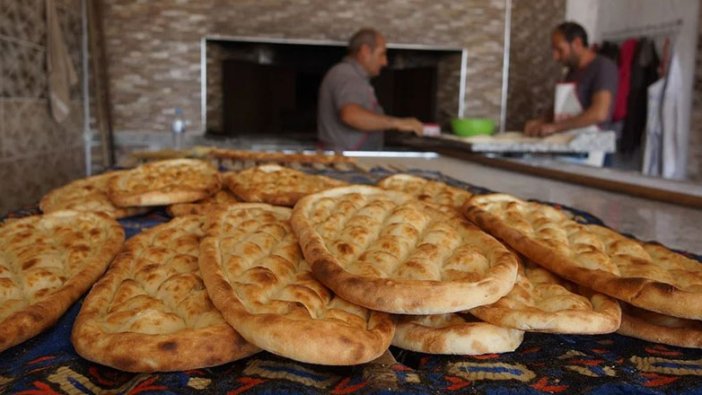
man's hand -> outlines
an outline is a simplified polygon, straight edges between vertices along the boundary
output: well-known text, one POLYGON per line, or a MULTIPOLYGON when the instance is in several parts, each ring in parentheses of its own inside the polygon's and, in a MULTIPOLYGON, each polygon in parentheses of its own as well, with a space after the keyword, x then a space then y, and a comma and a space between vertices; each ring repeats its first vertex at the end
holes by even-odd
POLYGON ((423 124, 415 118, 399 118, 375 113, 366 109, 354 103, 344 105, 340 110, 339 117, 344 123, 356 129, 369 132, 380 131, 391 129, 407 132, 412 132, 419 136, 423 134, 423 124))
POLYGON ((415 118, 394 118, 393 124, 393 128, 402 131, 408 132, 412 132, 418 136, 422 136, 423 132, 424 126, 420 121, 415 118))
POLYGON ((544 119, 534 119, 527 121, 524 127, 524 133, 528 136, 537 136, 540 134, 541 128, 545 123, 544 119))
POLYGON ((525 135, 533 137, 544 137, 558 132, 557 126, 553 123, 549 123, 541 119, 535 119, 526 122, 524 129, 525 135))

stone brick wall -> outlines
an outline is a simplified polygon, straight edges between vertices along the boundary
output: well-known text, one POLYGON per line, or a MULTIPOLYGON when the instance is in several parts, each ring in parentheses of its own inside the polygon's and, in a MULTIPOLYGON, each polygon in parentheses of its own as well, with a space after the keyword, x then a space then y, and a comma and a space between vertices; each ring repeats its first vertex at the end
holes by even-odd
MULTIPOLYGON (((71 180, 84 175, 84 158, 82 138, 83 119, 80 83, 71 90, 72 106, 70 116, 61 125, 55 122, 49 113, 46 61, 46 0, 1 0, 0 5, 0 177, 2 183, 0 198, 0 215, 10 210, 34 203, 46 192, 71 180)), ((80 0, 57 0, 56 5, 64 37, 77 73, 81 76, 81 25, 80 0)))
POLYGON ((697 52, 692 103, 690 139, 688 158, 688 165, 687 169, 688 177, 691 181, 699 183, 702 182, 702 6, 700 6, 700 15, 698 21, 697 52))
POLYGON ((566 8, 566 0, 513 0, 512 17, 511 23, 510 62, 506 124, 507 130, 521 130, 527 120, 540 115, 549 110, 549 106, 553 104, 554 87, 561 74, 561 68, 552 58, 550 39, 553 28, 564 20, 566 8))
POLYGON ((115 131, 168 131, 175 107, 183 108, 192 130, 201 131, 200 54, 201 38, 207 35, 267 37, 344 41, 359 27, 368 26, 379 28, 392 43, 420 44, 462 47, 468 50, 466 89, 466 115, 499 118, 502 75, 504 12, 505 2, 501 0, 391 0, 387 1, 361 0, 350 2, 342 0, 305 0, 286 2, 278 0, 230 1, 207 0, 183 2, 105 0, 103 13, 115 131))

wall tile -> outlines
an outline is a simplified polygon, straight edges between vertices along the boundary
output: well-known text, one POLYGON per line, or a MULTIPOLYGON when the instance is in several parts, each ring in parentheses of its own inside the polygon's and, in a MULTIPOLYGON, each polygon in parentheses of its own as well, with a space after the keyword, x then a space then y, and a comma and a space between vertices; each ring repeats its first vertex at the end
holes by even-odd
MULTIPOLYGON (((5 106, 5 100, 0 99, 0 161, 6 158, 4 145, 5 147, 6 134, 5 130, 6 130, 5 106)), ((0 60, 0 81, 2 81, 1 64, 2 63, 0 60)))
POLYGON ((12 41, 0 40, 0 52, 3 58, 3 78, 5 82, 0 93, 0 97, 9 98, 7 97, 41 98, 46 97, 47 82, 46 63, 46 52, 43 48, 34 46, 19 44, 12 41))
POLYGON ((23 1, 7 0, 2 0, 0 3, 0 35, 18 40, 39 45, 45 45, 46 35, 46 27, 45 0, 27 0, 23 1))
POLYGON ((38 99, 29 100, 25 99, 18 100, 5 100, 3 106, 5 109, 5 129, 4 134, 6 139, 4 147, 3 158, 13 158, 24 157, 33 153, 46 151, 50 146, 51 122, 48 112, 46 100, 38 99))
MULTIPOLYGON (((61 124, 55 123, 51 117, 46 93, 47 83, 45 39, 45 0, 0 0, 0 178, 2 182, 2 192, 0 196, 0 213, 34 203, 46 192, 84 174, 84 155, 81 135, 83 122, 80 89, 73 89, 71 116, 61 124)), ((80 25, 79 0, 59 0, 59 21, 65 28, 69 52, 74 59, 80 59, 80 38, 82 33, 75 27, 80 25)))
POLYGON ((84 156, 83 149, 79 147, 29 157, 18 160, 0 162, 0 176, 3 180, 3 192, 0 196, 0 213, 36 204, 44 194, 57 187, 64 185, 70 181, 84 176, 84 170, 83 166, 84 156))
POLYGON ((513 2, 510 53, 510 63, 507 110, 507 130, 521 130, 527 120, 538 116, 549 110, 546 106, 552 103, 553 92, 557 81, 561 74, 560 66, 552 60, 550 44, 550 36, 553 28, 563 21, 565 16, 565 0, 521 0, 513 2))
POLYGON ((466 113, 499 119, 501 99, 504 19, 505 0, 392 0, 386 1, 362 0, 351 2, 340 0, 314 0, 283 2, 270 0, 228 2, 209 0, 163 4, 152 2, 126 2, 118 0, 105 0, 103 13, 115 131, 168 131, 173 107, 182 107, 194 130, 200 130, 200 39, 205 35, 242 36, 344 41, 361 26, 375 26, 385 34, 389 42, 398 43, 450 46, 468 49, 466 113))
POLYGON ((23 157, 29 154, 51 151, 59 147, 79 145, 82 141, 82 115, 80 111, 80 107, 74 104, 70 115, 62 124, 57 124, 51 116, 47 100, 6 100, 4 105, 5 111, 5 139, 3 158, 23 157))

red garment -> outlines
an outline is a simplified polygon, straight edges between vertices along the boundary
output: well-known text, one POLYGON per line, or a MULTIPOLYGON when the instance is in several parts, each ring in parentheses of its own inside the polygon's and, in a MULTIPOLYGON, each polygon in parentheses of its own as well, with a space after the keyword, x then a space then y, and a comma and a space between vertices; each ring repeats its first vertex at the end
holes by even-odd
POLYGON ((618 121, 624 119, 627 114, 628 99, 630 88, 630 79, 632 63, 636 47, 638 43, 638 39, 627 39, 621 46, 619 54, 619 74, 618 89, 615 101, 615 106, 612 117, 612 121, 618 121))

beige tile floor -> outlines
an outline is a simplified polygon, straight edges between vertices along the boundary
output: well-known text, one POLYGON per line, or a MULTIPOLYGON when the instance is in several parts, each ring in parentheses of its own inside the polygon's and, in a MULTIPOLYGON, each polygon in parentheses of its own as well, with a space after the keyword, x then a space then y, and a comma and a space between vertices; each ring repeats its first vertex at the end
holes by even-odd
POLYGON ((702 253, 702 210, 644 199, 631 196, 553 180, 516 173, 447 157, 441 157, 433 159, 413 158, 358 158, 359 163, 367 166, 388 165, 400 168, 417 168, 437 171, 462 181, 528 199, 536 199, 564 204, 590 213, 596 216, 609 226, 622 232, 631 234, 642 240, 655 240, 671 248, 686 250, 698 254, 702 253))

